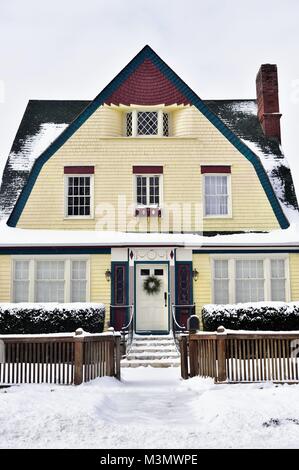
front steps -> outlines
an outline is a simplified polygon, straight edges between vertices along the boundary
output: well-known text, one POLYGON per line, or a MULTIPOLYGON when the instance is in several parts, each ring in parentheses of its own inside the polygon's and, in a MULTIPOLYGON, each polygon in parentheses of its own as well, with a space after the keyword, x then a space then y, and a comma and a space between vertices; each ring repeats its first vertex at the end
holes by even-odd
POLYGON ((180 356, 175 346, 173 336, 167 335, 134 335, 133 342, 131 348, 126 358, 121 361, 121 367, 144 367, 148 366, 155 367, 176 367, 180 366, 180 356))

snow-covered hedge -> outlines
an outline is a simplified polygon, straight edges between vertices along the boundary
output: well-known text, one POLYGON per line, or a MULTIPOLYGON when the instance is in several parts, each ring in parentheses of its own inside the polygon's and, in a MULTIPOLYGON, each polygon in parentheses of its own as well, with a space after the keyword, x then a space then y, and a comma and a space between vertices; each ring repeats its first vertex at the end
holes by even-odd
POLYGON ((67 304, 47 303, 42 304, 32 303, 12 303, 0 304, 0 334, 38 334, 62 332, 72 332, 81 326, 85 331, 92 332, 102 332, 104 323, 105 313, 105 307, 103 304, 87 303, 71 303, 67 304))
POLYGON ((205 305, 202 310, 202 314, 204 329, 208 331, 215 331, 219 326, 223 326, 228 329, 271 330, 299 330, 299 302, 288 303, 278 302, 258 302, 256 303, 243 303, 232 305, 205 305))

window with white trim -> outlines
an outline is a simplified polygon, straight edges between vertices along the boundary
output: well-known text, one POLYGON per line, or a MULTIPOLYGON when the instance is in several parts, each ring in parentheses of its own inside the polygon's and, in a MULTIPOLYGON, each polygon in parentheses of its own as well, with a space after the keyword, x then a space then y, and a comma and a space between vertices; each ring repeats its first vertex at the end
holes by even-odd
POLYGON ((72 175, 66 177, 66 183, 67 187, 66 196, 66 217, 92 217, 92 175, 72 175))
POLYGON ((136 175, 136 202, 137 206, 155 207, 159 207, 161 202, 160 193, 160 187, 161 175, 136 175))
POLYGON ((229 189, 230 175, 226 175, 204 174, 204 216, 228 216, 230 212, 229 208, 230 204, 229 197, 230 199, 229 189))
POLYGON ((288 283, 287 262, 287 258, 272 258, 268 257, 256 258, 225 258, 213 259, 213 302, 217 304, 240 303, 266 301, 288 301, 288 283))
POLYGON ((236 260, 236 290, 236 303, 251 302, 256 302, 263 301, 265 296, 264 289, 265 278, 264 271, 263 260, 236 260))
POLYGON ((286 281, 285 264, 285 260, 281 259, 272 259, 271 262, 271 297, 273 301, 286 301, 286 281))
POLYGON ((78 260, 73 260, 71 263, 71 302, 84 302, 86 299, 86 288, 87 284, 86 261, 78 260))
POLYGON ((88 301, 88 259, 72 259, 68 258, 62 259, 48 259, 39 257, 35 259, 21 260, 13 259, 13 302, 56 302, 60 303, 67 302, 84 302, 88 301))
POLYGON ((169 113, 165 113, 161 110, 157 110, 153 111, 149 110, 134 110, 125 114, 125 128, 126 136, 131 136, 135 137, 140 136, 156 136, 165 137, 169 136, 169 113))

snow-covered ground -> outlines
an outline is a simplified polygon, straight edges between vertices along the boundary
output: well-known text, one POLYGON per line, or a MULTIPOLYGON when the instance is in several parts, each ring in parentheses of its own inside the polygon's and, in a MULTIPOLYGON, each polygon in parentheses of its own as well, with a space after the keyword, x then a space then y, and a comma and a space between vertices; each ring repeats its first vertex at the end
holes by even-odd
POLYGON ((7 448, 200 448, 299 448, 299 385, 254 384, 250 385, 214 385, 212 380, 196 378, 185 381, 180 380, 178 368, 161 369, 139 368, 122 370, 122 383, 112 378, 103 378, 77 387, 69 386, 27 385, 0 390, 0 448, 7 448))

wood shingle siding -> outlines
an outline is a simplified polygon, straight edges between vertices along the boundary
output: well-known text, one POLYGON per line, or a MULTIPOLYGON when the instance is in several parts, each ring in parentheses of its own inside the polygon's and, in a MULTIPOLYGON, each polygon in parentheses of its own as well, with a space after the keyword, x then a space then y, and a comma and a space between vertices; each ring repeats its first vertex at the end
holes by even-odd
MULTIPOLYGON (((125 196, 127 207, 133 203, 133 184, 132 167, 136 165, 151 165, 163 166, 163 185, 164 203, 171 205, 176 203, 197 205, 202 203, 202 177, 200 173, 200 165, 221 165, 226 164, 231 166, 232 190, 232 218, 211 218, 203 220, 203 225, 195 227, 191 226, 189 231, 201 229, 205 231, 236 231, 251 230, 262 231, 277 228, 279 224, 253 167, 195 107, 188 107, 174 113, 173 126, 174 137, 156 138, 113 138, 113 115, 118 123, 122 120, 122 113, 104 106, 98 109, 58 151, 44 165, 29 197, 17 226, 27 228, 88 229, 95 229, 99 214, 93 219, 64 219, 64 192, 63 167, 74 165, 95 165, 94 184, 94 202, 95 210, 99 204, 111 204, 117 211, 118 203, 118 195, 125 196), (106 137, 100 136, 100 130, 105 120, 106 137), (181 124, 180 132, 177 125, 180 120, 181 124), (175 136, 177 132, 181 137, 175 136)), ((112 210, 112 216, 110 230, 129 230, 136 221, 133 216, 129 227, 121 220, 118 226, 113 226, 114 215, 112 210)), ((140 221, 139 230, 146 231, 146 221, 140 221)), ((174 221, 170 229, 180 231, 181 227, 174 221)), ((163 213, 161 221, 163 231, 163 213)))

